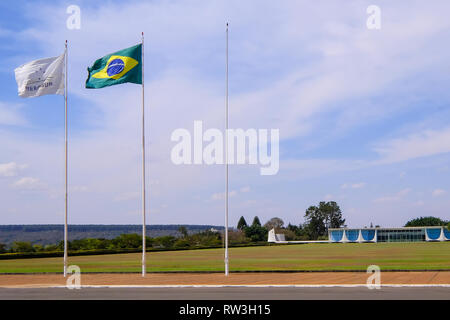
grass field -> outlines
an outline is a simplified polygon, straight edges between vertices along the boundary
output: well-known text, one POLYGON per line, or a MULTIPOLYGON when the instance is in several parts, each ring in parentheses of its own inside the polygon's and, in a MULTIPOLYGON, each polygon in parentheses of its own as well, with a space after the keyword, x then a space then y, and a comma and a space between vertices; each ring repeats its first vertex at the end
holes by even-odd
MULTIPOLYGON (((230 271, 307 270, 315 271, 320 270, 366 270, 368 266, 374 264, 380 266, 381 270, 418 270, 422 269, 433 270, 441 269, 450 270, 450 242, 438 242, 432 243, 421 242, 415 243, 339 244, 308 244, 234 248, 230 248, 230 271)), ((223 271, 223 249, 206 249, 198 250, 155 252, 147 253, 147 266, 149 272, 174 271, 223 271)), ((69 257, 69 265, 79 265, 82 272, 140 272, 140 266, 141 254, 137 253, 69 257)), ((0 260, 0 273, 62 272, 62 258, 34 258, 32 259, 0 260)))

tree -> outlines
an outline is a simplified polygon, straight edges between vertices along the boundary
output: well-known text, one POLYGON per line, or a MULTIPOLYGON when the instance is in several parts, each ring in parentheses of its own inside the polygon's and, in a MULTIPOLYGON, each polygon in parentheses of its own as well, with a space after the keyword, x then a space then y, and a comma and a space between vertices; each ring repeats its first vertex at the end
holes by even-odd
POLYGON ((188 233, 186 228, 185 226, 181 226, 177 229, 179 230, 177 231, 181 233, 183 238, 187 238, 188 237, 188 233))
POLYGON ((142 236, 137 234, 122 234, 114 239, 113 238, 113 242, 116 246, 116 248, 141 248, 142 246, 142 236))
POLYGON ((299 229, 299 227, 295 225, 292 225, 290 222, 287 227, 287 229, 294 232, 295 233, 297 233, 299 229))
POLYGON ((6 253, 7 251, 6 244, 0 243, 0 254, 2 253, 6 253))
POLYGON ((44 251, 44 247, 41 245, 35 244, 37 245, 33 245, 33 251, 37 252, 41 252, 44 251))
MULTIPOLYGON (((311 239, 309 236, 307 225, 308 224, 301 225, 303 224, 299 224, 299 226, 291 226, 290 230, 292 230, 295 234, 295 239, 293 240, 307 240, 311 239)), ((288 228, 289 230, 289 225, 288 228)))
POLYGON ((309 238, 304 225, 300 224, 299 226, 293 225, 289 223, 287 227, 287 230, 293 232, 295 235, 295 239, 293 240, 308 240, 309 238))
POLYGON ((269 221, 268 220, 264 226, 265 228, 269 230, 274 229, 279 229, 283 228, 284 224, 283 220, 277 217, 273 217, 275 218, 271 218, 269 221))
POLYGON ((173 243, 173 247, 176 248, 187 248, 191 245, 188 239, 184 238, 179 238, 173 243))
POLYGON ((310 206, 306 211, 305 216, 306 222, 307 220, 306 226, 307 232, 309 235, 310 239, 316 240, 321 235, 325 234, 326 230, 325 221, 325 217, 323 212, 321 212, 319 208, 315 206, 310 206))
POLYGON ((331 201, 329 202, 320 202, 318 206, 311 206, 306 210, 305 215, 306 222, 307 222, 305 227, 311 239, 316 239, 327 234, 329 228, 339 228, 344 225, 345 221, 342 216, 342 212, 336 202, 331 201))
POLYGON ((170 248, 172 247, 176 240, 176 238, 172 236, 163 236, 155 238, 154 237, 154 241, 155 245, 164 248, 170 248))
POLYGON ((446 222, 436 217, 429 216, 427 217, 421 217, 408 221, 405 225, 405 227, 413 227, 432 226, 443 226, 447 223, 446 222))
POLYGON ((255 216, 252 223, 252 226, 261 226, 261 223, 258 217, 256 216, 255 216))
POLYGON ((44 248, 45 251, 49 251, 50 252, 54 251, 58 251, 58 246, 53 244, 49 244, 51 245, 46 245, 44 248))
POLYGON ((249 240, 245 235, 245 234, 244 230, 248 227, 246 227, 242 230, 237 229, 235 230, 229 230, 228 238, 229 242, 229 244, 240 244, 248 242, 249 240))
POLYGON ((246 227, 248 226, 244 217, 242 215, 238 222, 237 227, 238 230, 242 230, 246 227))
POLYGON ((244 229, 245 235, 247 237, 253 242, 262 241, 267 241, 267 237, 268 231, 265 227, 259 226, 261 225, 252 224, 251 226, 244 229))
POLYGON ((23 253, 34 252, 34 249, 31 243, 32 242, 28 242, 14 241, 12 245, 12 251, 18 253, 23 253))
POLYGON ((336 202, 332 201, 326 203, 322 202, 319 205, 319 209, 324 211, 326 219, 325 218, 326 222, 327 230, 329 229, 327 228, 339 228, 345 224, 345 219, 343 219, 342 213, 339 206, 338 206, 336 202))

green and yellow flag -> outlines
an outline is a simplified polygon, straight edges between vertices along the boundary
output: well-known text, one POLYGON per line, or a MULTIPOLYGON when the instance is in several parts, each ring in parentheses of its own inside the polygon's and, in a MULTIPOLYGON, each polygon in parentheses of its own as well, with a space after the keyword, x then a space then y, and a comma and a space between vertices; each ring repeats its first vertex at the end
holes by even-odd
POLYGON ((103 57, 95 61, 92 67, 88 68, 88 77, 86 81, 86 88, 101 88, 118 84, 129 82, 131 83, 142 84, 142 44, 140 44, 135 46, 121 50, 103 57))

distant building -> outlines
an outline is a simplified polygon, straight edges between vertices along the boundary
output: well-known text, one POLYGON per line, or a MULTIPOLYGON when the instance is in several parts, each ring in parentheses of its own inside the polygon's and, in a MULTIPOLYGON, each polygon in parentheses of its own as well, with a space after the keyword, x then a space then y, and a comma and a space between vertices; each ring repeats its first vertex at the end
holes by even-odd
POLYGON ((268 234, 268 242, 279 243, 356 243, 399 242, 418 242, 425 241, 429 242, 444 241, 450 241, 450 230, 442 226, 435 226, 431 227, 412 227, 390 228, 381 228, 377 227, 373 228, 330 228, 328 232, 328 240, 286 241, 284 234, 276 234, 274 229, 270 230, 268 234))
POLYGON ((330 242, 327 240, 318 240, 296 241, 298 240, 292 241, 286 241, 285 239, 285 235, 283 234, 277 234, 275 233, 275 229, 271 229, 268 233, 268 242, 277 243, 326 243, 330 242))
POLYGON ((285 242, 285 235, 283 234, 275 234, 275 229, 271 229, 268 234, 268 242, 276 242, 280 241, 285 242))
POLYGON ((330 242, 338 242, 342 243, 347 242, 409 242, 432 241, 450 241, 450 231, 445 227, 437 226, 435 227, 413 227, 391 228, 366 228, 362 229, 342 228, 330 228, 328 232, 330 242))

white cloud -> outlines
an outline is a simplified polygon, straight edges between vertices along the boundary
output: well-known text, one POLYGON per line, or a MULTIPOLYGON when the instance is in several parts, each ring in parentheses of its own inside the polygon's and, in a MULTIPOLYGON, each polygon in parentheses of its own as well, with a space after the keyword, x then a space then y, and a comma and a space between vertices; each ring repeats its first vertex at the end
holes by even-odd
POLYGON ((341 188, 343 189, 347 189, 349 188, 354 189, 358 189, 362 188, 367 184, 364 182, 361 182, 357 183, 347 183, 342 185, 341 188))
POLYGON ((12 184, 12 187, 17 189, 24 190, 41 190, 45 188, 46 186, 45 184, 41 182, 38 178, 28 177, 23 177, 12 184))
MULTIPOLYGON (((225 192, 221 193, 214 193, 211 197, 212 200, 221 200, 225 199, 225 192)), ((235 197, 233 196, 237 195, 237 191, 233 190, 229 192, 228 193, 228 197, 235 197)))
POLYGON ((432 192, 432 196, 434 197, 437 197, 445 194, 446 192, 445 190, 441 189, 436 189, 432 192))
MULTIPOLYGON (((133 212, 136 202, 110 204, 112 199, 138 198, 141 183, 140 170, 140 87, 130 85, 91 91, 84 89, 86 66, 104 54, 132 45, 140 40, 140 31, 145 30, 147 39, 148 70, 146 74, 147 128, 147 170, 151 205, 156 194, 161 194, 164 202, 171 204, 171 211, 158 222, 179 222, 182 218, 205 222, 222 221, 213 214, 214 206, 189 205, 182 197, 204 199, 224 199, 223 193, 210 194, 212 190, 222 190, 223 173, 221 168, 189 167, 176 167, 170 163, 170 133, 174 128, 190 126, 195 119, 203 119, 207 126, 223 127, 223 95, 224 21, 230 19, 230 119, 233 127, 280 128, 280 139, 297 138, 316 146, 336 137, 336 131, 346 131, 384 117, 400 108, 396 102, 367 105, 358 103, 397 89, 399 82, 406 94, 400 98, 407 105, 413 91, 409 85, 422 77, 414 77, 415 73, 428 75, 430 67, 441 66, 448 58, 447 42, 438 40, 449 35, 448 2, 437 2, 431 10, 427 4, 389 5, 390 19, 383 23, 383 32, 374 33, 364 29, 365 5, 334 1, 313 5, 306 1, 286 1, 282 5, 269 1, 252 2, 232 1, 207 2, 195 0, 188 2, 174 1, 102 3, 98 6, 82 7, 82 29, 75 32, 60 26, 67 20, 65 5, 31 6, 35 24, 14 37, 37 45, 33 53, 51 56, 67 37, 70 45, 70 81, 72 93, 82 99, 72 99, 77 110, 89 107, 89 113, 80 114, 80 123, 89 124, 90 128, 78 127, 70 133, 70 181, 80 185, 89 185, 89 192, 73 195, 73 202, 81 213, 78 222, 107 218, 98 212, 115 212, 114 217, 122 217, 121 212, 133 212), (126 24, 110 23, 126 19, 126 24), (338 125, 327 126, 327 119, 338 125), (152 185, 151 179, 161 182, 152 185)), ((289 203, 280 182, 299 182, 300 178, 324 176, 368 167, 367 163, 353 158, 334 160, 320 154, 321 159, 282 159, 280 175, 265 180, 250 173, 232 177, 242 185, 256 181, 263 185, 277 186, 276 190, 257 192, 261 198, 273 198, 278 203, 289 203)), ((0 135, 2 157, 6 146, 10 157, 20 153, 22 162, 33 163, 33 167, 56 190, 61 190, 62 179, 61 139, 23 132, 19 134, 0 135)), ((18 109, 4 117, 9 124, 25 123, 18 109)), ((384 159, 397 158, 397 144, 380 156, 384 159)), ((348 188, 358 189, 364 187, 357 182, 348 184, 348 188)), ((230 197, 246 190, 245 186, 237 191, 230 191, 230 197)), ((261 205, 261 213, 271 209, 261 205)), ((294 194, 293 206, 299 205, 294 194)), ((117 220, 127 223, 130 219, 117 220)))
MULTIPOLYGON (((224 200, 226 194, 224 193, 215 193, 211 196, 211 200, 224 200)), ((231 191, 229 191, 228 195, 230 198, 235 196, 237 195, 237 191, 233 190, 231 191)))
POLYGON ((330 201, 336 198, 335 196, 331 194, 328 194, 324 196, 324 200, 326 201, 330 201))
POLYGON ((140 197, 141 197, 142 193, 140 192, 125 192, 120 194, 114 198, 114 201, 125 201, 137 199, 140 197))
POLYGON ((324 201, 334 201, 343 200, 347 198, 347 196, 342 194, 326 194, 323 198, 324 201))
POLYGON ((86 186, 72 186, 71 188, 70 186, 70 191, 77 192, 88 192, 89 190, 90 189, 86 186))
POLYGON ((375 151, 379 153, 381 157, 380 163, 390 163, 410 160, 416 158, 430 156, 450 152, 450 127, 439 130, 427 130, 417 133, 411 134, 406 137, 394 139, 385 142, 376 147, 375 151))
MULTIPOLYGON (((231 97, 233 107, 230 111, 236 125, 258 128, 283 128, 282 139, 313 133, 316 126, 320 126, 324 113, 337 111, 346 120, 349 114, 358 114, 353 121, 344 121, 346 131, 352 126, 359 126, 373 118, 373 114, 363 117, 368 107, 361 108, 354 104, 340 105, 336 102, 363 96, 377 94, 395 81, 409 76, 411 72, 428 67, 429 59, 424 58, 423 52, 429 50, 427 39, 447 28, 449 24, 442 10, 431 10, 417 6, 394 6, 390 11, 395 17, 382 28, 389 28, 390 32, 378 37, 358 24, 365 13, 365 7, 330 1, 324 5, 312 6, 306 2, 298 1, 284 2, 281 7, 265 1, 258 3, 259 15, 251 3, 221 1, 205 4, 199 1, 169 3, 102 4, 99 8, 83 8, 83 25, 81 30, 69 34, 72 42, 84 44, 71 48, 72 64, 77 65, 76 69, 84 70, 86 62, 98 57, 93 52, 110 52, 114 48, 129 45, 130 34, 144 30, 150 34, 152 44, 148 48, 156 60, 163 60, 163 64, 156 66, 156 82, 161 83, 161 68, 174 69, 178 76, 192 67, 192 63, 208 60, 215 64, 208 67, 207 75, 201 73, 203 69, 199 67, 193 69, 193 79, 208 79, 211 75, 210 69, 219 67, 223 57, 218 41, 224 33, 224 16, 231 20, 232 49, 233 62, 253 71, 234 75, 234 83, 239 86, 240 82, 247 85, 252 73, 272 72, 270 77, 258 77, 258 81, 249 89, 236 90, 231 97), (134 17, 125 25, 111 25, 109 21, 119 21, 125 16, 134 17), (316 32, 306 32, 305 25, 316 32), (217 44, 209 48, 208 43, 217 44)), ((50 44, 49 48, 56 46, 59 39, 67 36, 67 30, 57 27, 65 18, 61 9, 53 6, 42 6, 43 25, 27 30, 24 35, 50 44)), ((214 75, 213 90, 222 97, 222 81, 214 75)), ((381 113, 390 112, 394 108, 390 106, 382 109, 381 113)), ((447 58, 443 51, 434 61, 447 58)), ((80 81, 85 76, 80 71, 80 81)))
POLYGON ((27 121, 19 111, 19 107, 17 105, 13 105, 0 102, 0 125, 21 126, 27 125, 27 121))
POLYGON ((409 188, 407 188, 400 191, 395 194, 394 195, 381 197, 374 200, 373 201, 377 203, 392 202, 400 200, 406 196, 412 190, 409 188))
POLYGON ((10 162, 8 163, 0 164, 0 178, 1 176, 5 177, 9 177, 16 176, 18 173, 18 171, 27 167, 27 165, 20 165, 15 162, 10 162))
MULTIPOLYGON (((235 196, 239 194, 240 193, 246 193, 250 191, 250 187, 249 186, 245 186, 237 190, 233 190, 229 191, 229 196, 230 198, 235 196)), ((221 193, 215 193, 209 198, 212 200, 224 200, 225 198, 225 192, 221 193)))
POLYGON ((245 193, 250 191, 250 187, 248 186, 244 186, 246 187, 242 187, 240 190, 240 192, 245 193))

